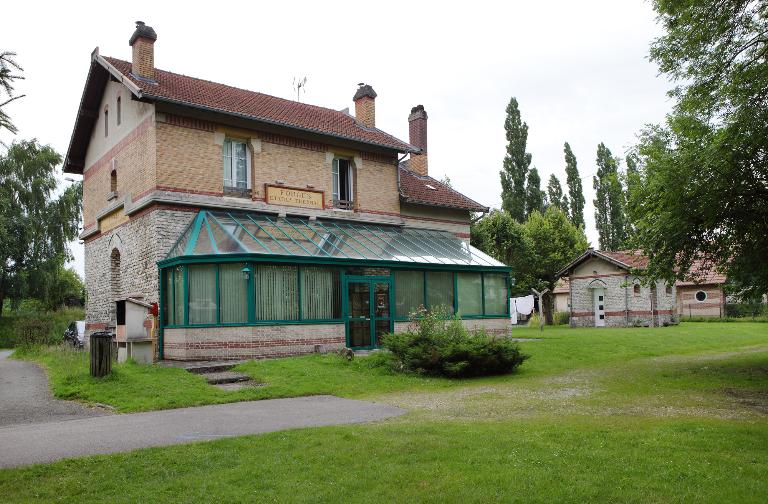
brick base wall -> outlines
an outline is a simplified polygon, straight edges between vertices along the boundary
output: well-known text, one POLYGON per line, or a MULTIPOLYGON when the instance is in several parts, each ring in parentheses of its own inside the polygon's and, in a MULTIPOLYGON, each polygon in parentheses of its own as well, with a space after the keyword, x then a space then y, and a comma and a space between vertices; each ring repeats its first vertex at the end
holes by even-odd
POLYGON ((164 358, 174 360, 222 360, 255 359, 292 356, 313 353, 318 350, 322 352, 337 350, 345 345, 345 324, 289 324, 291 325, 185 328, 165 329, 164 334, 164 358))
MULTIPOLYGON (((512 325, 509 318, 495 318, 493 319, 463 319, 462 321, 465 327, 471 330, 482 328, 485 328, 488 333, 495 334, 508 334, 512 329, 512 325)), ((402 321, 394 322, 394 332, 397 333, 404 332, 408 330, 410 322, 402 321)))

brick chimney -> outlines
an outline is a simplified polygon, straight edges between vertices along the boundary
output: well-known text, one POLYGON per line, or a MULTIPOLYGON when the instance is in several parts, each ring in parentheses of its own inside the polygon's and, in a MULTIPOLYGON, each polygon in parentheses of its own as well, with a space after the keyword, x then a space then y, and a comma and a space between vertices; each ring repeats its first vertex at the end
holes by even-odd
POLYGON ((132 64, 131 73, 135 76, 143 79, 154 80, 154 43, 157 39, 157 35, 153 28, 147 25, 142 21, 136 21, 136 28, 129 41, 129 44, 132 48, 132 64))
POLYGON ((375 99, 377 95, 371 86, 361 82, 353 98, 355 105, 355 116, 358 122, 367 127, 371 128, 375 128, 375 99))
POLYGON ((428 117, 423 105, 417 105, 411 109, 411 112, 408 118, 409 126, 409 143, 412 145, 421 149, 421 154, 410 154, 410 169, 415 172, 424 176, 428 175, 427 148, 427 121, 428 117))

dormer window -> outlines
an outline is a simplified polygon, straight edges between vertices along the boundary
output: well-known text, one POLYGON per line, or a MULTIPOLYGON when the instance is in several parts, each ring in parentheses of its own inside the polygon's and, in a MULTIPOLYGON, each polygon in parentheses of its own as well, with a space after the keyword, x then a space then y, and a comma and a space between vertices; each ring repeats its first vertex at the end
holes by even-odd
POLYGON ((353 209, 353 172, 351 164, 348 159, 336 158, 333 161, 332 175, 333 183, 333 204, 335 208, 348 209, 353 209))
POLYGON ((247 196, 250 186, 248 149, 245 141, 234 139, 225 139, 223 147, 223 163, 224 193, 247 196))

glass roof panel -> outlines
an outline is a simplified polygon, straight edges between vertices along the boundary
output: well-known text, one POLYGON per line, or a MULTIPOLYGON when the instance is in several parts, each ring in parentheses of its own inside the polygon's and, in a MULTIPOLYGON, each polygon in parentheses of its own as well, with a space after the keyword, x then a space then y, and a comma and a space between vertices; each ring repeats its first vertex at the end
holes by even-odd
POLYGON ((449 232, 356 222, 329 220, 314 220, 296 217, 281 217, 251 212, 201 211, 168 254, 167 259, 203 255, 250 254, 301 257, 331 258, 366 261, 388 261, 419 264, 452 265, 487 267, 504 267, 504 265, 449 232))

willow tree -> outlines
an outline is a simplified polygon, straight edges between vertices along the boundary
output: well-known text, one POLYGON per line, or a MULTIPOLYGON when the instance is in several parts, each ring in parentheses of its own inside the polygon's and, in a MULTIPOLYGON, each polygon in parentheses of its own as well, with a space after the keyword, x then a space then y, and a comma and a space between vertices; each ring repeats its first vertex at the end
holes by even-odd
POLYGON ((54 173, 63 158, 49 146, 41 146, 36 140, 13 142, 5 154, 0 155, 0 316, 5 299, 9 294, 39 291, 45 288, 51 277, 45 272, 57 272, 65 260, 71 256, 67 244, 76 238, 80 221, 82 190, 81 183, 71 185, 56 197, 57 181, 54 173), (24 285, 32 281, 38 282, 36 286, 24 285))

